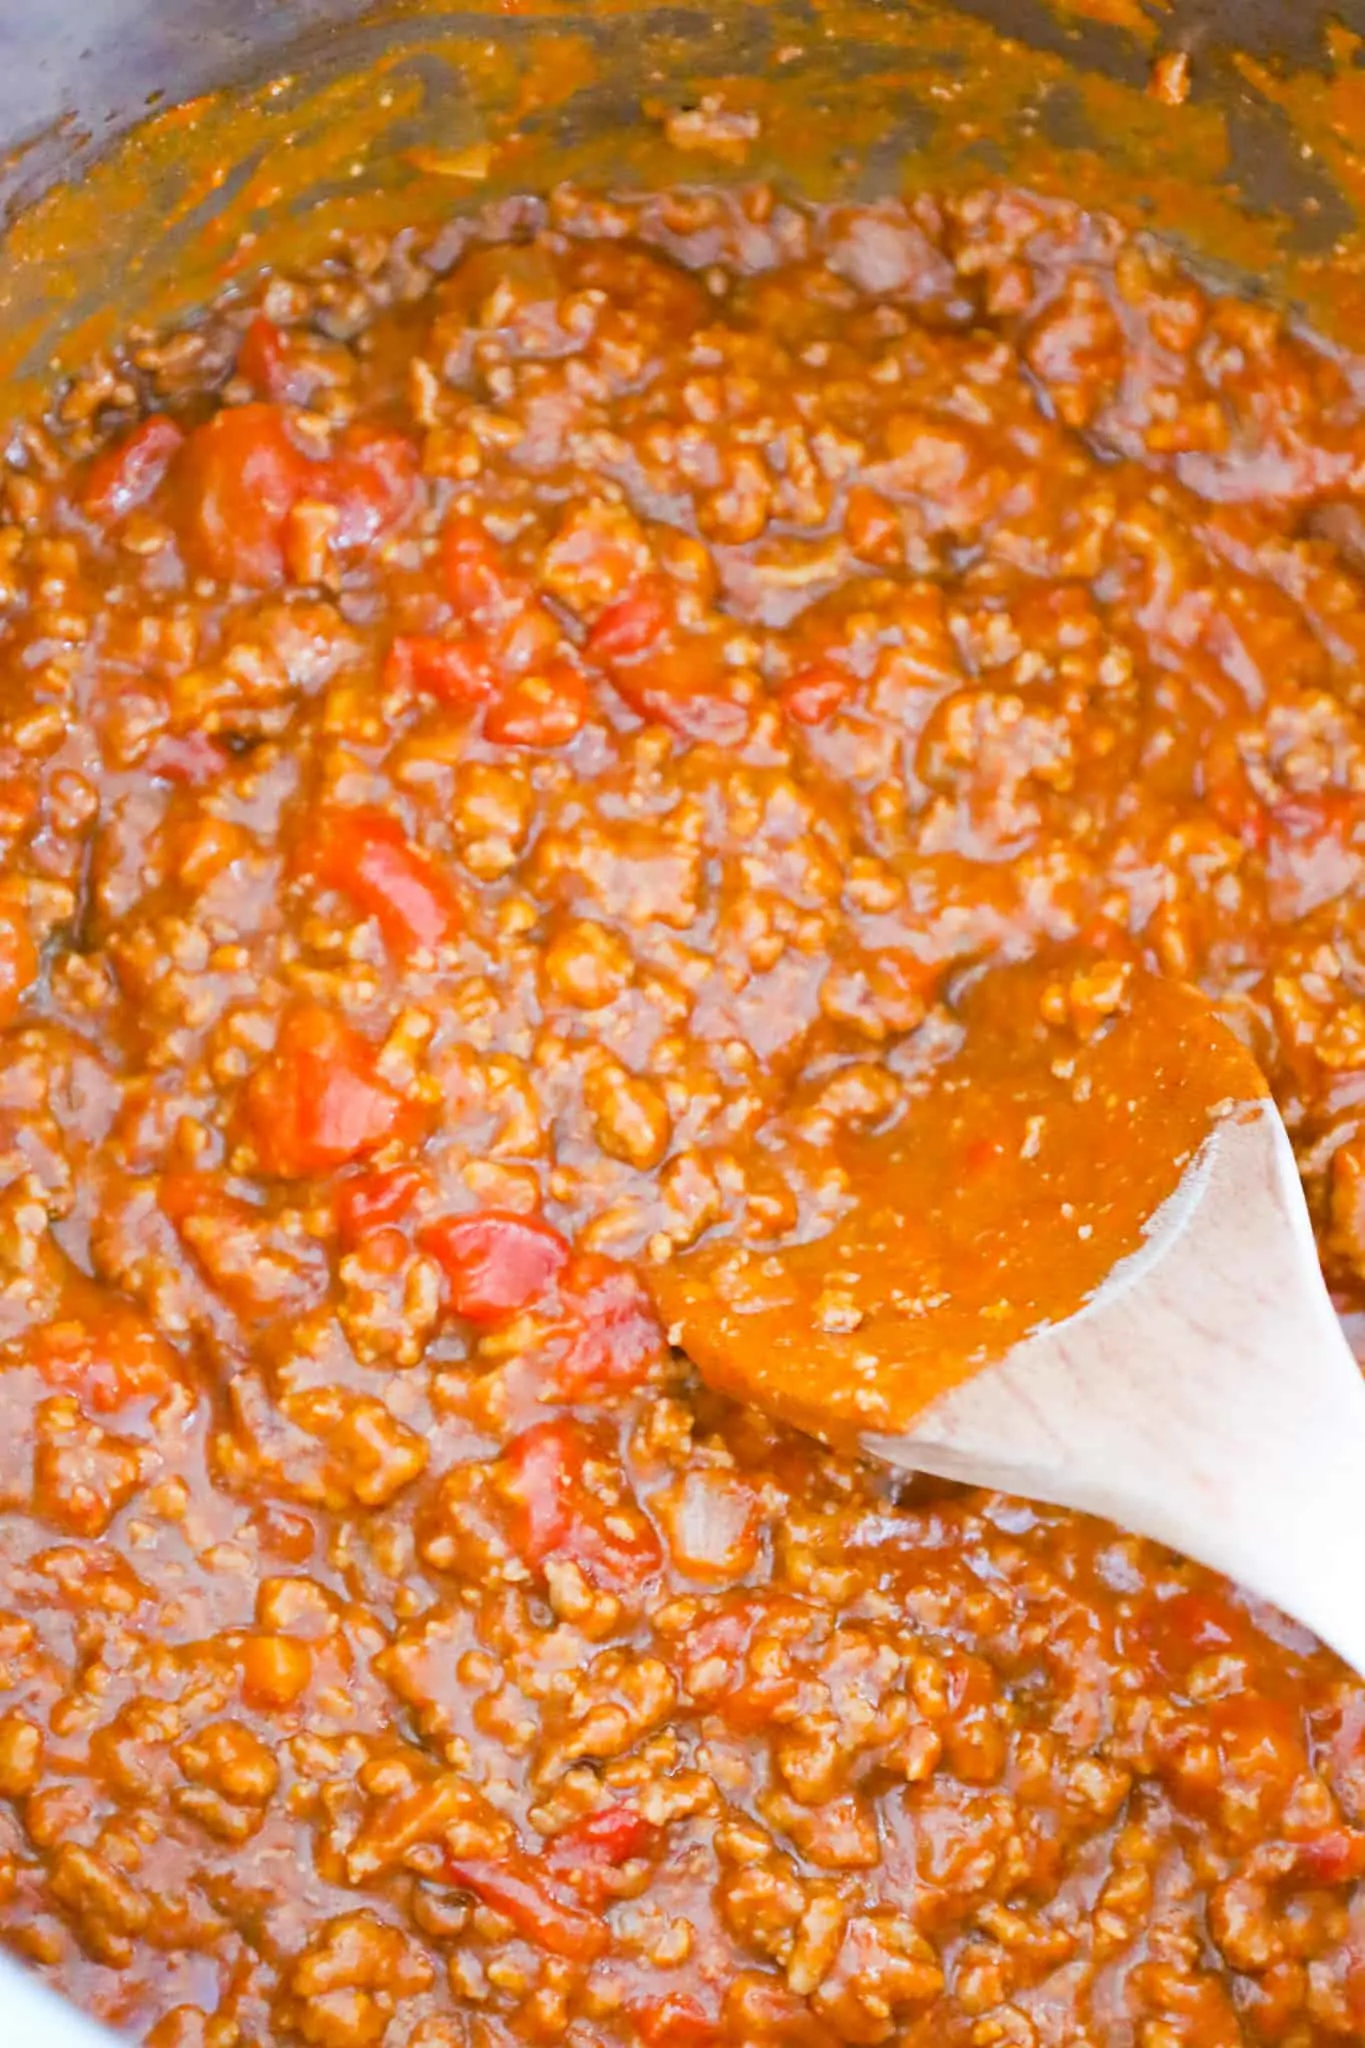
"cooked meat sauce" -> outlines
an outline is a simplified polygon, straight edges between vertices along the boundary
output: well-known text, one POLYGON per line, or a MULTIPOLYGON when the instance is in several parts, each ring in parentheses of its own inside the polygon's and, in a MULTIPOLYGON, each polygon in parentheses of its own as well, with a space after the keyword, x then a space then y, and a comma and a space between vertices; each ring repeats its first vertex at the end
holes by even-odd
POLYGON ((15 1953, 148 2048, 839 2048, 1233 2048, 1365 2038, 1365 1687, 1299 1629, 1178 1557, 1078 1516, 885 1474, 724 1399, 670 1345, 651 1290, 692 1246, 818 1236, 839 1215, 839 1146, 885 1129, 960 1033, 963 991, 1004 964, 1063 958, 1058 1030, 1104 1019, 1125 966, 1197 982, 1261 1061, 1290 1124, 1343 1310, 1365 1296, 1365 372, 1264 305, 1212 291, 1103 220, 1013 191, 810 212, 759 189, 506 204, 430 239, 358 245, 168 337, 139 336, 15 437, 0 496, 0 1163, 0 1927, 15 1953))
MULTIPOLYGON (((1259 1118, 1269 1091, 1243 1043, 1192 985, 1111 961, 1099 973, 1052 960, 962 977, 955 1012, 961 1041, 904 1087, 889 1122, 872 1128, 811 1123, 803 1106, 760 1129, 758 1148, 813 1146, 832 1190, 827 1227, 755 1239, 742 1218, 650 1267, 650 1283, 668 1335, 713 1386, 843 1448, 873 1450, 931 1420, 939 1444, 946 1434, 935 1402, 1045 1330, 1057 1331, 1086 1304, 1114 1300, 1134 1282, 1138 1254, 1162 1258, 1183 1235, 1177 1194, 1198 1184, 1218 1130, 1259 1118)), ((996 1382, 992 1408, 1002 1452, 1017 1449, 996 1382)))

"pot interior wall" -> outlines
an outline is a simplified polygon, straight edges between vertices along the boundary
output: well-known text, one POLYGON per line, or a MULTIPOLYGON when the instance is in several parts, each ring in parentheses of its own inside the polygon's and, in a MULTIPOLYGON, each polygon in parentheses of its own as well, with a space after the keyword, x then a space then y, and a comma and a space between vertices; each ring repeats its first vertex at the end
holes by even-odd
POLYGON ((609 185, 767 177, 812 193, 896 191, 915 181, 971 182, 998 175, 1081 196, 1182 239, 1197 255, 1287 294, 1349 334, 1365 307, 1365 162, 1350 138, 1365 135, 1365 80, 1358 37, 1318 1, 1268 0, 1218 11, 1218 0, 1184 0, 1148 15, 1137 0, 893 0, 768 0, 762 5, 525 0, 513 12, 490 0, 453 9, 434 0, 227 0, 53 0, 0 27, 0 132, 12 145, 0 169, 0 372, 20 402, 58 357, 76 363, 134 318, 176 319, 237 273, 316 258, 333 232, 382 228, 570 178, 609 185), (666 136, 667 113, 711 95, 758 120, 758 134, 739 162, 674 148, 666 136), (1176 49, 1191 57, 1189 99, 1173 106, 1151 90, 1158 59, 1176 49))

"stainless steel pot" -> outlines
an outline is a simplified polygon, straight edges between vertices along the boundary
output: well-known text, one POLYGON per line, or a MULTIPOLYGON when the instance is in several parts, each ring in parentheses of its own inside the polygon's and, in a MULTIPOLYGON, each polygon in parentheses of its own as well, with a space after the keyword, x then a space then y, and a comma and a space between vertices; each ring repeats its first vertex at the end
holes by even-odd
MULTIPOLYGON (((1194 256, 1300 301, 1319 322, 1357 339, 1365 311, 1365 161, 1351 138, 1365 133, 1365 85, 1347 29, 1365 38, 1365 0, 1174 0, 1148 15, 1082 0, 525 0, 511 13, 494 0, 147 0, 4 0, 0 10, 0 419, 37 402, 54 362, 77 362, 108 332, 138 315, 173 320, 214 289, 228 260, 240 271, 314 252, 332 230, 436 214, 500 190, 540 188, 566 175, 618 184, 727 175, 724 167, 673 154, 659 112, 715 90, 760 114, 760 141, 739 176, 767 175, 810 191, 870 194, 916 179, 976 180, 998 172, 1088 198, 1180 240, 1194 256), (1177 51, 1189 56, 1189 99, 1169 104, 1159 60, 1177 51)), ((0 1963, 0 2041, 14 2048, 94 2048, 110 2039, 11 1965, 0 1963)))
POLYGON ((77 357, 99 331, 97 311, 116 324, 146 309, 171 318, 205 295, 237 235, 252 235, 247 265, 314 249, 332 227, 440 211, 493 190, 543 186, 566 174, 597 180, 708 177, 718 167, 668 149, 657 111, 715 89, 760 111, 763 135, 742 174, 771 174, 813 189, 874 192, 913 176, 974 181, 1005 168, 1022 181, 1093 197, 1306 304, 1321 321, 1365 315, 1365 158, 1357 154, 1365 117, 1353 36, 1365 37, 1365 0, 1170 0, 1150 12, 1092 0, 530 0, 220 0, 7 0, 0 12, 0 223, 0 379, 40 377, 58 344, 77 357), (487 179, 478 189, 418 167, 423 148, 445 157, 470 142, 493 144, 487 179), (1189 100, 1173 107, 1149 90, 1160 58, 1176 51, 1190 57, 1189 100), (190 122, 165 110, 196 99, 190 122))

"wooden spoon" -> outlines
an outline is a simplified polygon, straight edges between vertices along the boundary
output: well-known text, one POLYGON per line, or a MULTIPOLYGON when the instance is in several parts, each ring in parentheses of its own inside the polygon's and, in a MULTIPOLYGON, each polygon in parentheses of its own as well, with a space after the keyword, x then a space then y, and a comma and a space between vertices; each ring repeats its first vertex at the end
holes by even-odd
MULTIPOLYGON (((779 1240, 720 1234, 655 1268, 651 1282, 671 1334, 712 1383, 822 1437, 894 1464, 1100 1514, 1223 1572, 1296 1617, 1365 1674, 1365 1386, 1324 1287, 1291 1146, 1254 1059, 1193 989, 1119 969, 1049 975, 1033 968, 988 974, 961 1007, 962 1042, 910 1083, 908 1104, 889 1130, 825 1133, 823 1197, 779 1240)), ((769 1131, 765 1149, 801 1179, 800 1147, 769 1131)))

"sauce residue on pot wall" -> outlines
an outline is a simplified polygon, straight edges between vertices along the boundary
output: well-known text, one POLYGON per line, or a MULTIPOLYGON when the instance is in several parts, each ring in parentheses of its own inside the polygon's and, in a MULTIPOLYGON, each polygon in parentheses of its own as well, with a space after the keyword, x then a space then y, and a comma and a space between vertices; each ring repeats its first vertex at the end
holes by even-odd
MULTIPOLYGON (((1361 257, 1354 42, 1335 30, 1292 69, 1210 44, 1197 18, 1172 10, 1162 29, 1128 0, 1078 0, 1029 16, 1032 44, 972 14, 912 0, 894 9, 848 0, 722 12, 690 3, 653 11, 616 0, 591 12, 552 0, 466 9, 455 32, 438 4, 380 9, 312 44, 300 69, 154 113, 116 148, 91 162, 88 140, 62 139, 78 170, 12 219, 4 240, 0 306, 0 373, 31 392, 55 350, 68 368, 85 362, 135 317, 157 325, 210 298, 228 274, 317 260, 332 237, 379 233, 444 215, 462 186, 481 197, 568 180, 655 186, 697 174, 703 160, 670 144, 668 125, 645 110, 715 99, 758 122, 745 173, 788 178, 813 197, 897 187, 903 179, 960 187, 1001 166, 1020 182, 1102 206, 1131 222, 1174 234, 1194 253, 1299 300, 1332 332, 1359 325, 1361 257), (1149 91, 1157 54, 1185 32, 1196 43, 1192 92, 1176 107, 1149 91)), ((722 152, 705 165, 706 175, 727 175, 722 152)))

